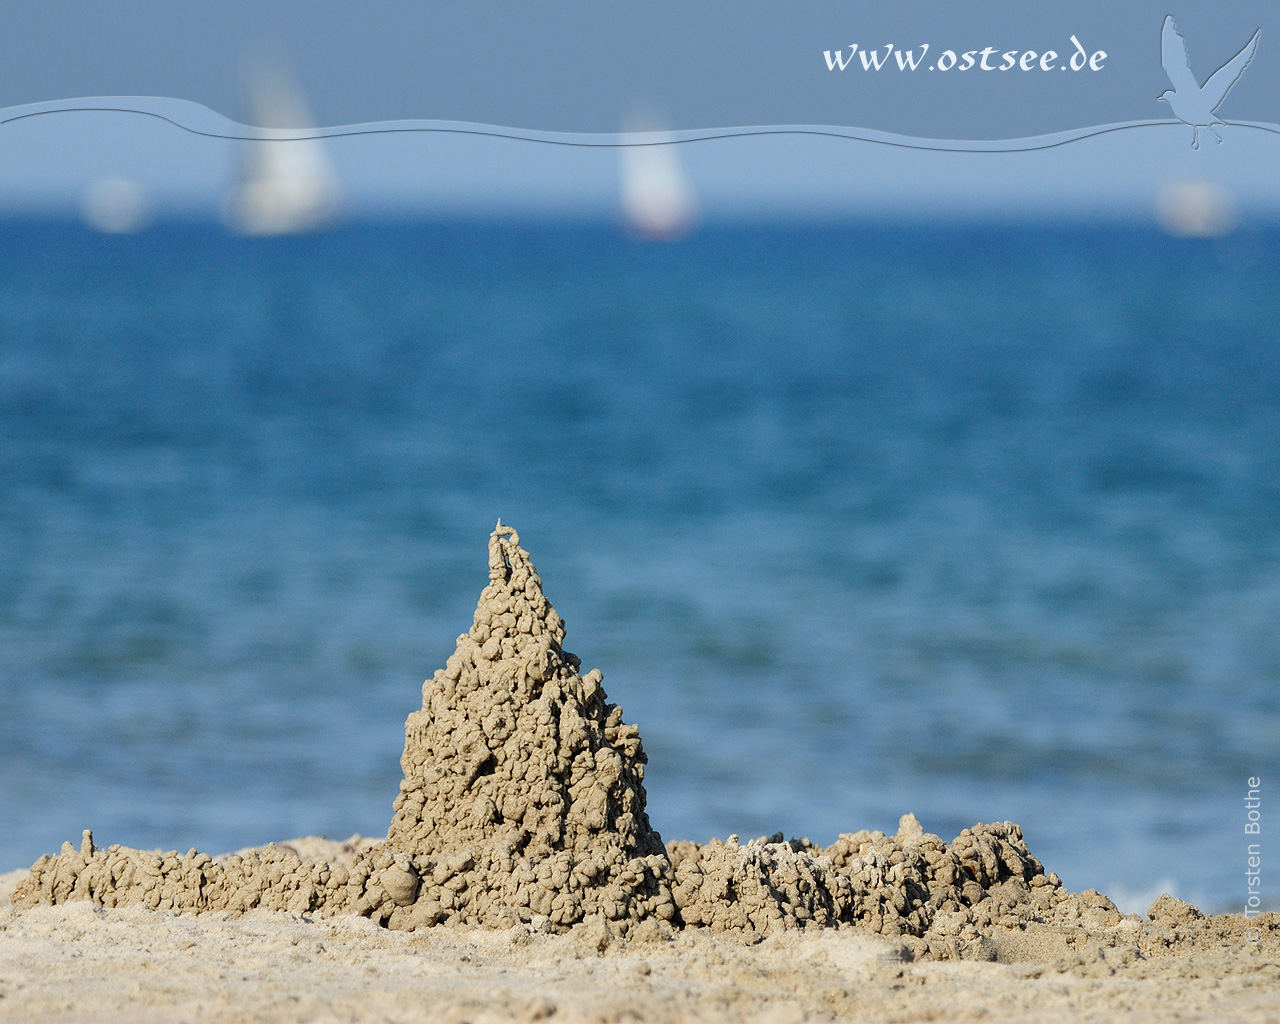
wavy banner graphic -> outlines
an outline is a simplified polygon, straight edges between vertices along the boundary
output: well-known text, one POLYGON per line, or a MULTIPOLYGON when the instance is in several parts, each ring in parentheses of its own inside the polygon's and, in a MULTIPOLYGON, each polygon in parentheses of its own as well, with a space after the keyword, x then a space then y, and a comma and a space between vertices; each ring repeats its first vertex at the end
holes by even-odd
POLYGON ((1230 60, 1200 84, 1190 70, 1186 47, 1171 15, 1165 18, 1161 30, 1161 61, 1172 87, 1156 98, 1168 104, 1174 117, 1111 123, 1022 138, 991 140, 932 139, 861 128, 830 125, 759 125, 670 131, 595 133, 552 132, 462 121, 430 120, 397 120, 312 128, 264 128, 239 123, 197 102, 161 97, 95 97, 35 103, 0 109, 0 126, 28 119, 71 113, 113 113, 156 118, 189 133, 210 138, 252 142, 280 142, 405 133, 433 133, 501 138, 557 146, 600 148, 627 148, 661 146, 756 136, 825 136, 913 150, 964 153, 1017 153, 1050 149, 1085 139, 1125 131, 1182 124, 1192 128, 1191 145, 1198 150, 1202 130, 1222 142, 1215 128, 1231 126, 1280 135, 1280 124, 1254 121, 1228 121, 1218 117, 1217 110, 1255 55, 1261 30, 1230 60))

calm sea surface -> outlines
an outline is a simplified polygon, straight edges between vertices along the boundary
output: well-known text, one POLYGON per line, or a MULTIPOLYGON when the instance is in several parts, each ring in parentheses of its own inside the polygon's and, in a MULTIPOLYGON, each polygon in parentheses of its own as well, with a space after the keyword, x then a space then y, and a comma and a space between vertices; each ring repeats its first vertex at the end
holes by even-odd
POLYGON ((675 245, 640 245, 607 226, 352 226, 309 239, 237 240, 205 226, 171 226, 120 239, 53 224, 0 224, 0 871, 23 866, 91 826, 99 842, 221 851, 307 833, 382 833, 397 789, 403 720, 464 629, 487 575, 486 537, 499 517, 519 528, 578 652, 645 737, 651 819, 667 839, 786 832, 824 842, 861 827, 893 830, 904 811, 947 839, 975 821, 1018 820, 1033 850, 1073 888, 1099 887, 1134 904, 1164 887, 1211 907, 1239 906, 1244 896, 1244 789, 1254 774, 1280 814, 1280 232, 1185 242, 1134 227, 709 229, 675 245))

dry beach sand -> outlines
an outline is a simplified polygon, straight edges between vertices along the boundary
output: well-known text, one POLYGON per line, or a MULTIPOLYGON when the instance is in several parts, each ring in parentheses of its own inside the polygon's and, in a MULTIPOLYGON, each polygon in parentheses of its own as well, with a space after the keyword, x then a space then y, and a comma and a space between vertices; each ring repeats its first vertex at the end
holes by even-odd
POLYGON ((452 657, 424 686, 422 708, 408 716, 401 786, 387 838, 333 842, 316 837, 220 856, 97 846, 89 833, 26 871, 0 876, 0 1020, 965 1020, 1280 1020, 1280 915, 1205 917, 1182 901, 1162 896, 1145 916, 1123 915, 1100 892, 1069 893, 1029 850, 1012 822, 976 825, 947 843, 904 814, 896 834, 851 832, 826 848, 781 836, 663 844, 646 816, 642 740, 604 693, 601 676, 563 648, 565 630, 515 532, 500 524, 490 539, 490 581, 452 657))

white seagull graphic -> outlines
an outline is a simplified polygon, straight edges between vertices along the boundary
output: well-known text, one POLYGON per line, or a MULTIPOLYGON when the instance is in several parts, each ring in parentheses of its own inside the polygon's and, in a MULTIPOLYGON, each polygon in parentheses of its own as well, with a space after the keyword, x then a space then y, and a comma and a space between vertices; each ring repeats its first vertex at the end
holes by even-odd
POLYGON ((1199 150, 1199 130, 1207 129, 1220 144, 1223 140, 1213 129, 1213 125, 1226 125, 1214 113, 1254 56, 1260 32, 1260 28, 1240 52, 1219 69, 1201 87, 1191 71, 1184 40, 1177 30, 1173 18, 1170 14, 1164 20, 1161 38, 1162 65, 1174 89, 1165 91, 1157 99, 1168 103, 1173 114, 1184 123, 1194 128, 1192 147, 1199 150))

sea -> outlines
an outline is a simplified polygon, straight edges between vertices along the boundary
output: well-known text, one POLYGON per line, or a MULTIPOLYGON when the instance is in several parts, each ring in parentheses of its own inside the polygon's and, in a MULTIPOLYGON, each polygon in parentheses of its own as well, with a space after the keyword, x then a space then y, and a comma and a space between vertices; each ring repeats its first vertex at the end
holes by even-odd
MULTIPOLYGON (((306 834, 383 834, 397 789, 404 720, 470 620, 487 575, 487 537, 499 519, 517 528, 578 653, 644 737, 650 819, 666 840, 785 833, 823 843, 862 828, 892 832, 907 811, 947 841, 975 822, 1018 821, 1032 851, 1073 890, 1098 888, 1132 911, 1166 890, 1214 911, 1244 906, 1248 843, 1275 848, 1272 802, 1280 809, 1280 227, 1251 227, 1217 240, 1171 238, 1138 223, 823 222, 706 225, 678 242, 643 242, 610 223, 488 220, 350 223, 309 236, 244 239, 206 223, 173 221, 132 236, 98 235, 70 221, 0 221, 0 872, 23 867, 91 828, 98 843, 216 853, 306 834), (1249 789, 1259 789, 1260 834, 1247 834, 1249 789)), ((1266 886, 1264 905, 1280 910, 1280 887, 1266 886)))

